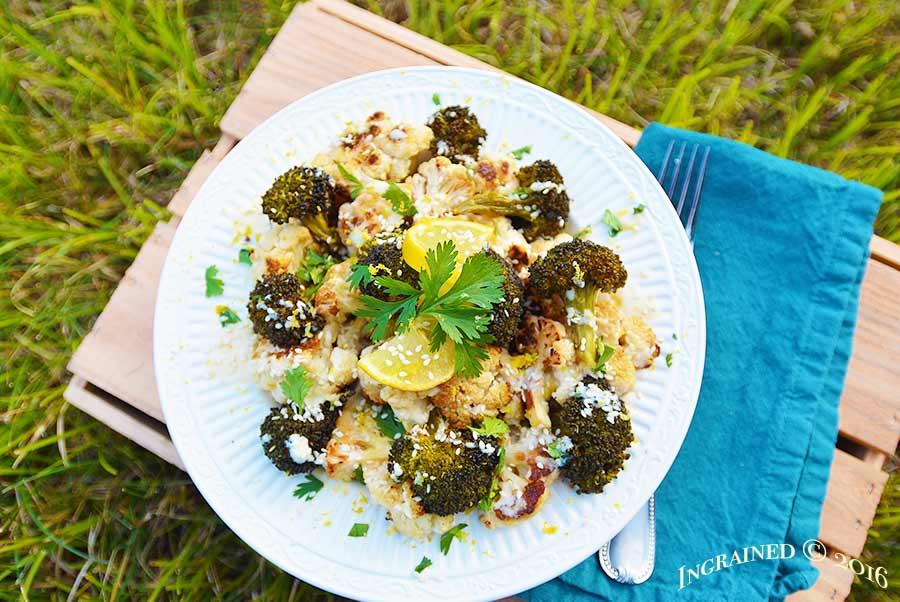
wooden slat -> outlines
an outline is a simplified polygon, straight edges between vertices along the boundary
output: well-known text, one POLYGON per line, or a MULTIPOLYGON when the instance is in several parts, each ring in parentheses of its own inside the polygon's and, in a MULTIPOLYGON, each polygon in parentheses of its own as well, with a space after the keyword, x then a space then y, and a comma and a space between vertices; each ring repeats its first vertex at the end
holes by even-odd
POLYGON ((853 557, 857 557, 863 549, 868 529, 872 521, 887 479, 887 474, 875 467, 837 448, 832 466, 825 500, 822 511, 820 537, 829 549, 843 552, 853 557))
POLYGON ((120 399, 125 400, 139 410, 160 421, 163 417, 157 394, 152 358, 152 328, 157 286, 165 257, 175 231, 175 225, 171 223, 160 223, 143 246, 131 267, 127 271, 103 312, 70 361, 68 369, 94 385, 120 399))
POLYGON ((861 290, 859 314, 851 357, 840 407, 840 431, 848 438, 888 455, 894 454, 900 437, 900 272, 879 261, 870 261, 861 290))
POLYGON ((797 593, 787 597, 787 602, 830 602, 844 600, 849 594, 854 578, 853 573, 839 565, 833 558, 825 558, 815 564, 820 571, 820 576, 812 588, 797 593))
POLYGON ((167 207, 174 217, 179 219, 183 217, 190 203, 213 170, 235 144, 236 140, 230 136, 224 134, 213 150, 205 150, 193 166, 179 189, 170 201, 167 207))
POLYGON ((163 424, 136 410, 127 404, 93 387, 81 377, 74 376, 64 393, 64 397, 69 403, 104 423, 126 437, 136 442, 144 448, 183 470, 184 466, 163 424))
POLYGON ((871 255, 880 262, 899 270, 900 270, 900 245, 895 244, 878 236, 874 236, 870 243, 871 255))

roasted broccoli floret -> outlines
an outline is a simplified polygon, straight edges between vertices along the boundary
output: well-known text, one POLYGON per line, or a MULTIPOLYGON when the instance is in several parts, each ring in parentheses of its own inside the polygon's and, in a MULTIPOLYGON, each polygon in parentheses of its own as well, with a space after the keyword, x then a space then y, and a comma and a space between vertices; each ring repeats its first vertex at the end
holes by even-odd
POLYGON ((506 194, 495 191, 490 191, 478 194, 454 208, 457 213, 491 213, 509 216, 515 228, 522 231, 527 240, 532 241, 538 238, 554 236, 562 231, 569 214, 569 198, 566 192, 563 179, 555 165, 549 161, 540 160, 531 165, 522 168, 516 173, 521 187, 510 193, 506 194))
POLYGON ((390 451, 388 469, 396 480, 408 483, 427 513, 445 516, 468 510, 473 507, 490 492, 494 474, 500 458, 501 449, 497 438, 490 436, 477 436, 470 430, 453 430, 442 423, 435 428, 424 426, 415 428, 394 442, 390 451))
MULTIPOLYGON (((404 235, 403 230, 396 230, 385 234, 381 234, 366 242, 360 249, 356 264, 362 266, 368 266, 371 277, 386 276, 411 284, 418 284, 419 273, 403 260, 402 246, 404 235)), ((368 280, 360 284, 360 293, 384 300, 392 300, 391 296, 386 293, 382 287, 373 280, 368 280)))
POLYGON ((249 296, 248 313, 255 333, 264 337, 277 347, 287 349, 304 343, 322 329, 324 322, 304 300, 304 288, 293 274, 285 272, 264 275, 256 284, 249 296))
POLYGON ((285 224, 293 217, 307 227, 314 238, 322 244, 333 247, 339 240, 335 226, 336 213, 334 180, 322 169, 303 166, 297 166, 280 175, 262 197, 262 212, 274 223, 285 224))
POLYGON ((634 439, 630 419, 624 403, 611 389, 606 380, 587 376, 578 384, 572 397, 551 413, 552 425, 558 436, 554 446, 562 466, 561 473, 576 489, 577 493, 599 493, 620 471, 629 455, 627 451, 634 439))
POLYGON ((523 304, 525 296, 525 289, 511 264, 494 251, 489 249, 483 252, 503 266, 504 280, 502 284, 503 294, 502 300, 492 306, 491 319, 486 332, 494 338, 494 343, 503 346, 508 345, 517 334, 523 311, 523 304))
POLYGON ((433 156, 445 156, 452 161, 463 162, 467 156, 477 160, 480 147, 486 136, 486 132, 480 125, 476 116, 468 108, 461 106, 450 106, 442 109, 432 115, 427 124, 433 130, 434 137, 429 148, 433 156))
POLYGON ((539 296, 547 299, 557 296, 562 298, 566 307, 570 333, 576 348, 585 364, 591 369, 596 369, 598 361, 598 343, 596 339, 593 312, 598 292, 613 292, 625 285, 627 272, 618 255, 609 248, 587 240, 575 239, 552 247, 543 257, 538 258, 530 268, 530 284, 539 296))
MULTIPOLYGON (((342 409, 336 404, 326 401, 321 404, 322 417, 317 420, 305 421, 300 419, 301 414, 292 402, 272 409, 261 425, 260 430, 260 438, 265 454, 278 469, 290 475, 309 472, 317 466, 324 464, 323 455, 342 409)), ((340 396, 343 403, 350 393, 345 393, 340 396)))

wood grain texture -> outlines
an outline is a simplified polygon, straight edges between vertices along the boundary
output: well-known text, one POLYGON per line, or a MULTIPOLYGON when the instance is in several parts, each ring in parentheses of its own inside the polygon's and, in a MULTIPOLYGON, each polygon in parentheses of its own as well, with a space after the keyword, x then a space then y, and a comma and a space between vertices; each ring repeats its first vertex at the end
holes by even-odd
POLYGON ((843 600, 849 595, 854 577, 853 573, 841 566, 833 558, 825 558, 815 564, 820 571, 820 576, 812 588, 794 594, 785 598, 789 602, 831 602, 843 600))

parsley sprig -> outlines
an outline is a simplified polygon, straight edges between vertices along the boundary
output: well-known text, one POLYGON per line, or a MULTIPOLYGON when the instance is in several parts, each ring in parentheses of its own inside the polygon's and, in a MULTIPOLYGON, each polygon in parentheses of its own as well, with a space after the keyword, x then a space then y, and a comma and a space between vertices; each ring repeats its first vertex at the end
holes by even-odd
POLYGON ((362 182, 341 164, 337 162, 334 162, 340 173, 349 184, 349 191, 351 199, 355 200, 357 197, 365 188, 362 182))
POLYGON ((371 320, 366 327, 374 341, 384 340, 393 324, 394 331, 401 333, 407 330, 414 319, 423 319, 421 323, 429 325, 430 350, 435 353, 449 340, 454 343, 455 371, 464 377, 475 377, 481 373, 481 363, 488 358, 488 353, 483 347, 493 339, 487 332, 491 307, 503 298, 502 283, 504 278, 501 265, 484 254, 472 255, 466 259, 455 281, 445 292, 441 292, 456 272, 458 252, 453 242, 447 240, 426 252, 425 267, 420 272, 417 286, 386 276, 373 276, 368 271, 356 270, 350 276, 365 279, 365 272, 392 297, 387 301, 366 295, 360 297, 363 307, 355 313, 371 320))
POLYGON ((297 367, 284 372, 284 379, 280 383, 280 387, 286 398, 293 402, 297 405, 299 411, 303 411, 306 396, 315 384, 315 380, 307 374, 305 366, 301 365, 297 367))

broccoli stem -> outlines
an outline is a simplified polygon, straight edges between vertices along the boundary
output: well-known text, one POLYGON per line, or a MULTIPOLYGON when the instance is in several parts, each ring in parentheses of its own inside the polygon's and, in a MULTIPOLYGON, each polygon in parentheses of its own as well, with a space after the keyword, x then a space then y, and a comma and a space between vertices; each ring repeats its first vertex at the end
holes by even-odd
POLYGON ((598 361, 598 354, 596 336, 596 326, 593 319, 593 313, 599 288, 587 284, 583 287, 575 289, 574 299, 569 304, 578 314, 577 322, 570 325, 576 350, 584 363, 593 371, 598 361))

